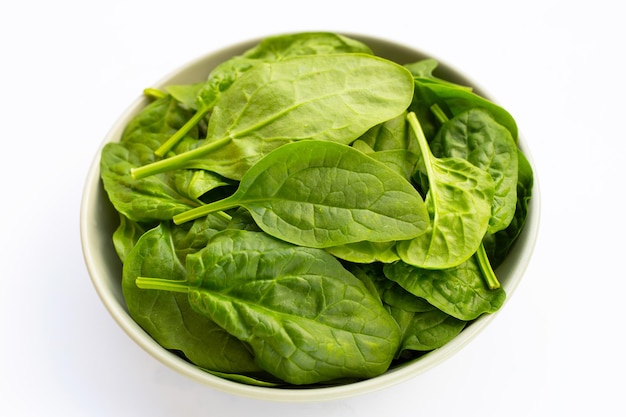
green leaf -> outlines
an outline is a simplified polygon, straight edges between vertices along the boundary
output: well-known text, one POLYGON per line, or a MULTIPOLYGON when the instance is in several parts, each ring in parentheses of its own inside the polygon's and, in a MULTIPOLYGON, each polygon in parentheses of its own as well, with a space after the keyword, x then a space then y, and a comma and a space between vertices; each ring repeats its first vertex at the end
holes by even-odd
POLYGON ((407 151, 418 152, 419 148, 413 136, 409 134, 406 118, 407 114, 404 112, 396 117, 386 121, 373 127, 358 139, 368 144, 372 151, 406 150, 407 151))
POLYGON ((232 196, 177 216, 173 220, 179 223, 216 211, 242 206, 249 210, 259 227, 272 236, 299 245, 321 248, 363 241, 382 242, 412 238, 424 232, 429 225, 427 209, 421 197, 408 181, 384 165, 349 146, 324 141, 301 141, 280 147, 251 168, 243 178, 237 190, 232 196))
POLYGON ((415 115, 410 113, 409 120, 421 146, 423 162, 427 175, 429 187, 426 200, 432 219, 430 228, 423 234, 410 240, 398 242, 396 249, 401 259, 406 263, 423 268, 436 269, 448 268, 461 264, 475 253, 486 233, 490 218, 494 191, 494 182, 488 173, 465 160, 457 158, 435 158, 431 152, 415 115))
POLYGON ((129 219, 138 222, 151 222, 171 219, 173 215, 201 205, 200 201, 188 194, 188 188, 180 188, 181 184, 188 184, 191 177, 195 175, 194 171, 186 170, 161 174, 142 179, 134 179, 130 174, 132 169, 155 161, 154 150, 189 117, 190 113, 170 97, 167 96, 150 104, 130 121, 123 133, 120 142, 110 142, 105 145, 101 154, 100 167, 103 184, 109 198, 116 210, 129 219))
POLYGON ((493 233, 507 227, 514 216, 517 198, 516 193, 518 170, 517 146, 508 129, 496 122, 488 111, 478 108, 474 108, 459 114, 443 124, 437 135, 430 144, 433 155, 437 157, 451 157, 464 159, 489 173, 494 181, 495 189, 490 221, 487 233, 493 233))
POLYGON ((160 147, 155 152, 157 156, 164 156, 170 150, 197 124, 211 112, 222 94, 240 77, 259 63, 278 61, 292 56, 313 55, 321 55, 341 53, 358 53, 371 54, 371 50, 363 43, 337 34, 322 32, 309 32, 274 36, 265 38, 258 44, 241 55, 230 58, 213 69, 209 75, 207 81, 189 86, 171 86, 166 89, 188 107, 196 110, 195 115, 160 147))
MULTIPOLYGON (((498 123, 506 127, 510 132, 513 139, 517 142, 518 134, 518 130, 516 122, 509 112, 503 108, 466 87, 460 86, 433 78, 429 78, 415 77, 415 84, 416 97, 409 110, 414 112, 420 116, 420 121, 422 116, 428 114, 432 105, 437 104, 448 114, 455 116, 467 110, 474 108, 481 108, 487 110, 494 118, 498 123)), ((432 131, 425 129, 427 137, 431 138, 432 131)))
POLYGON ((139 239, 146 231, 145 225, 133 221, 120 214, 119 213, 120 224, 113 234, 113 241, 116 252, 118 256, 123 263, 128 255, 136 244, 139 239))
POLYGON ((528 214, 529 204, 533 191, 534 176, 532 168, 530 164, 523 153, 518 150, 518 167, 517 200, 515 213, 513 219, 506 229, 485 236, 483 243, 489 259, 493 268, 497 268, 504 260, 522 231, 525 225, 528 214))
POLYGON ((343 245, 327 247, 326 251, 336 257, 350 262, 359 263, 367 263, 378 262, 389 263, 400 259, 395 250, 396 241, 382 242, 360 241, 362 242, 351 243, 343 245))
POLYGON ((407 291, 416 296, 424 299, 441 311, 460 320, 473 320, 485 313, 492 313, 498 310, 504 302, 506 295, 503 289, 490 290, 484 280, 480 268, 473 256, 469 260, 455 267, 441 270, 431 270, 418 268, 400 261, 384 266, 384 273, 387 278, 397 283, 407 291))
POLYGON ((226 225, 219 217, 210 216, 205 219, 183 227, 171 227, 168 223, 164 223, 144 234, 133 249, 124 263, 122 289, 131 317, 164 348, 181 352, 192 362, 198 366, 216 371, 231 373, 253 373, 261 371, 245 345, 222 329, 208 318, 193 311, 186 295, 160 291, 154 291, 139 289, 134 282, 138 276, 157 274, 168 279, 182 281, 187 279, 185 264, 186 257, 204 247, 210 237, 226 225))
MULTIPOLYGON (((263 233, 228 230, 215 236, 204 250, 188 257, 188 282, 180 284, 180 291, 188 291, 190 301, 194 308, 249 345, 254 353, 258 364, 272 374, 292 384, 308 384, 350 377, 359 378, 373 377, 386 371, 397 349, 399 341, 399 330, 394 320, 358 279, 344 269, 336 259, 319 249, 299 247, 274 239, 263 233)), ((178 291, 173 284, 156 279, 143 278, 136 281, 140 287, 157 289, 166 286, 178 291)))
POLYGON ((390 307, 390 312, 402 330, 402 340, 397 357, 401 355, 403 351, 407 350, 420 351, 430 351, 443 346, 457 336, 465 327, 467 322, 453 317, 437 309, 433 308, 431 310, 422 312, 412 312, 392 307, 390 307))
POLYGON ((274 149, 290 142, 311 139, 350 144, 372 127, 404 112, 412 99, 413 85, 410 73, 404 68, 388 60, 364 54, 336 54, 291 57, 277 62, 258 64, 244 74, 221 96, 214 109, 209 123, 206 144, 192 151, 132 171, 136 178, 179 168, 199 168, 215 172, 227 178, 240 180, 249 168, 274 149))

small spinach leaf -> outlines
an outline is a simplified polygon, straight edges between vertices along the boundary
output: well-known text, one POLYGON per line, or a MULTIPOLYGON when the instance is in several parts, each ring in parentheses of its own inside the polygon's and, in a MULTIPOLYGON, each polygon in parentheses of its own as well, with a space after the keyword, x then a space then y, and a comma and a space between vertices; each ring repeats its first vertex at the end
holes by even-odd
POLYGON ((362 242, 351 243, 343 245, 327 247, 326 251, 336 257, 351 262, 368 264, 366 263, 378 262, 389 263, 400 259, 395 250, 396 241, 381 242, 361 241, 362 242))
MULTIPOLYGON (((481 108, 487 110, 494 118, 497 122, 507 128, 516 142, 518 137, 518 130, 516 122, 509 112, 500 106, 474 92, 467 89, 467 88, 432 78, 415 77, 415 88, 416 96, 409 110, 415 112, 419 117, 428 115, 431 107, 435 104, 439 106, 448 114, 455 116, 467 110, 474 108, 481 108)), ((433 128, 432 130, 425 129, 427 137, 432 138, 437 129, 433 128)), ((432 116, 429 116, 429 122, 436 123, 432 116)))
POLYGON ((532 168, 528 160, 519 149, 517 153, 518 159, 518 169, 517 200, 515 213, 513 219, 506 229, 485 236, 483 243, 487 255, 493 268, 497 268, 505 258, 516 241, 524 227, 528 213, 530 199, 531 199, 534 180, 534 176, 532 168))
POLYGON ((122 263, 136 244, 139 239, 146 231, 146 225, 131 220, 119 213, 120 223, 113 234, 113 241, 116 252, 122 263))
POLYGON ((402 339, 397 356, 399 357, 405 350, 422 351, 430 351, 441 347, 457 336, 465 327, 467 322, 451 316, 435 308, 428 311, 420 312, 411 312, 393 307, 389 307, 390 312, 400 327, 402 332, 402 339))
POLYGON ((432 219, 431 226, 427 232, 413 239, 400 242, 396 245, 397 252, 404 262, 423 268, 436 269, 449 268, 462 263, 475 253, 485 235, 489 222, 494 191, 494 183, 488 173, 466 161, 458 158, 436 158, 432 155, 415 114, 410 113, 408 119, 420 144, 423 162, 427 175, 429 187, 426 200, 432 219))
POLYGON ((245 345, 222 329, 208 318, 193 311, 186 295, 160 291, 150 291, 141 289, 136 286, 135 281, 138 276, 157 274, 172 280, 185 280, 187 276, 185 262, 187 256, 205 246, 209 238, 226 225, 218 216, 210 216, 183 227, 172 227, 167 221, 147 232, 141 237, 124 264, 122 288, 129 312, 135 321, 161 345, 165 348, 182 352, 192 362, 198 366, 216 371, 232 373, 256 373, 261 371, 245 345))
POLYGON ((384 266, 384 273, 387 278, 397 283, 413 295, 423 298, 438 309, 460 320, 473 320, 485 313, 491 313, 497 311, 504 302, 506 296, 503 289, 490 290, 483 279, 482 273, 475 258, 472 257, 456 267, 438 270, 431 270, 418 268, 400 261, 384 266))
POLYGON ((129 174, 132 169, 154 161, 154 150, 189 117, 190 113, 169 96, 167 96, 150 104, 130 121, 123 132, 120 142, 109 142, 103 148, 100 162, 101 176, 105 190, 115 209, 129 219, 138 222, 151 222, 171 219, 173 215, 201 205, 200 201, 187 194, 188 189, 178 187, 188 183, 194 172, 189 170, 184 170, 156 175, 145 179, 134 179, 129 174))
POLYGON ((516 203, 516 191, 518 168, 517 146, 508 129, 496 122, 488 112, 479 108, 471 108, 444 122, 435 138, 430 143, 432 154, 438 157, 451 157, 464 159, 487 172, 493 178, 495 187, 493 203, 487 233, 493 233, 507 227, 514 215, 516 203))

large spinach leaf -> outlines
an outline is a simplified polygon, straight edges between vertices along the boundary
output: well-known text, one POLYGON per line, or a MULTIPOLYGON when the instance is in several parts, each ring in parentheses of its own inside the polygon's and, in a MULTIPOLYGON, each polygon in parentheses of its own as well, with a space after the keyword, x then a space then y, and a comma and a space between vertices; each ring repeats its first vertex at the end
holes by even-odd
POLYGON ((437 158, 432 155, 418 121, 414 113, 410 113, 408 117, 409 122, 418 140, 429 186, 426 201, 432 218, 429 230, 414 239, 398 242, 396 249, 401 259, 406 263, 423 268, 436 269, 448 268, 461 264, 475 253, 486 233, 489 222, 494 192, 494 182, 488 173, 463 159, 455 158, 437 158))
POLYGON ((429 225, 428 213, 421 197, 408 181, 386 166, 351 147, 332 142, 318 141, 301 141, 280 147, 252 167, 243 178, 236 192, 228 198, 205 205, 174 217, 175 222, 184 222, 212 212, 242 206, 249 210, 259 227, 269 234, 291 243, 305 246, 322 248, 363 241, 384 242, 402 239, 410 239, 423 233, 429 225))
POLYGON ((138 287, 186 292, 194 308, 249 345, 254 353, 258 364, 272 374, 292 384, 307 384, 344 378, 365 378, 379 375, 387 369, 397 349, 399 341, 399 330, 393 319, 357 278, 344 269, 337 260, 322 250, 295 246, 275 239, 263 233, 234 230, 228 230, 214 236, 204 250, 188 257, 188 281, 184 282, 154 278, 137 278, 138 287))
POLYGON ((156 156, 165 156, 182 138, 211 112, 223 92, 229 89, 236 80, 255 65, 262 62, 273 62, 292 56, 333 54, 338 53, 358 53, 371 54, 370 48, 361 42, 338 34, 323 32, 308 32, 267 37, 258 44, 241 55, 233 57, 214 68, 209 75, 207 81, 190 85, 177 85, 165 87, 167 91, 188 107, 195 110, 194 116, 155 151, 156 156))
POLYGON ((335 54, 291 57, 277 62, 258 64, 241 76, 230 89, 222 94, 214 109, 209 123, 206 143, 193 150, 132 170, 133 177, 138 178, 178 168, 197 168, 209 170, 231 179, 240 180, 245 172, 269 152, 284 144, 298 140, 313 139, 349 144, 372 127, 400 114, 406 109, 412 99, 413 87, 411 75, 405 68, 382 58, 360 54, 335 54))
POLYGON ((210 370, 231 373, 257 373, 261 371, 245 345, 218 326, 214 321, 192 310, 187 295, 162 291, 151 291, 138 288, 135 283, 136 277, 158 275, 172 280, 183 281, 187 279, 185 264, 187 256, 205 247, 208 240, 212 235, 226 226, 225 221, 216 215, 205 218, 188 225, 174 227, 165 222, 144 234, 128 256, 124 264, 122 288, 129 312, 135 321, 163 347, 176 351, 181 351, 190 361, 199 366, 210 370))

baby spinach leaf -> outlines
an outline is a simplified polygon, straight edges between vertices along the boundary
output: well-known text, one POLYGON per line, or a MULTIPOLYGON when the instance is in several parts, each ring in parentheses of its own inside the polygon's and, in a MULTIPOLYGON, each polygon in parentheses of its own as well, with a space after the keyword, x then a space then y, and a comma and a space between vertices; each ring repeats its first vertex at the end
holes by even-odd
POLYGON ((412 312, 390 306, 389 311, 400 327, 402 332, 402 340, 398 352, 397 357, 401 356, 404 350, 423 351, 430 351, 443 346, 457 336, 465 327, 467 322, 451 316, 433 307, 431 310, 422 312, 412 312))
POLYGON ((458 335, 465 326, 467 322, 455 318, 439 310, 424 299, 411 294, 395 282, 388 279, 384 276, 384 266, 375 264, 351 265, 347 267, 354 275, 366 284, 372 293, 379 295, 383 304, 398 324, 402 332, 401 342, 395 358, 400 358, 406 350, 417 351, 429 351, 442 346, 458 335))
POLYGON ((410 239, 423 233, 429 225, 428 213, 421 197, 408 181, 384 165, 349 146, 323 141, 300 141, 280 147, 253 166, 245 175, 235 193, 226 199, 214 202, 174 217, 174 222, 179 223, 217 211, 242 206, 249 210, 259 227, 269 234, 285 241, 300 245, 321 248, 363 241, 382 242, 403 239, 410 239))
POLYGON ((325 248, 327 252, 340 259, 356 263, 366 263, 378 262, 389 263, 400 259, 395 250, 396 241, 382 242, 361 241, 359 242, 325 248))
POLYGON ((164 156, 200 121, 212 111, 222 93, 230 88, 232 84, 246 72, 259 63, 278 61, 292 56, 313 55, 321 55, 341 53, 358 53, 371 54, 370 48, 361 42, 333 33, 317 32, 280 35, 268 37, 249 50, 222 63, 212 70, 206 82, 194 84, 193 86, 170 86, 166 89, 181 101, 191 108, 196 110, 194 116, 155 151, 156 156, 164 156))
POLYGON ((138 222, 151 222, 171 219, 173 215, 201 205, 200 201, 187 193, 188 189, 180 188, 181 184, 188 184, 191 177, 195 175, 194 171, 184 170, 156 175, 145 179, 133 179, 129 173, 132 169, 154 161, 154 150, 187 119, 190 113, 169 96, 167 96, 150 104, 129 122, 122 135, 120 142, 111 142, 105 145, 102 151, 100 164, 102 183, 115 209, 129 219, 138 222))
POLYGON ((413 136, 408 133, 406 118, 407 113, 404 112, 396 117, 386 121, 373 127, 360 137, 359 140, 366 143, 374 151, 403 150, 415 152, 420 151, 413 136))
POLYGON ((172 227, 169 223, 165 222, 147 232, 141 237, 124 264, 122 288, 129 312, 135 321, 164 348, 182 352, 191 361, 198 366, 216 371, 232 373, 257 373, 261 371, 244 344, 226 332, 208 318, 193 311, 186 295, 161 291, 140 290, 135 283, 137 276, 158 274, 173 280, 185 280, 187 276, 185 266, 185 258, 190 254, 205 246, 208 239, 226 224, 218 217, 211 216, 183 227, 172 227))
POLYGON ((464 159, 489 173, 494 181, 495 189, 493 203, 487 233, 493 233, 499 230, 506 228, 513 218, 517 201, 516 192, 518 168, 517 146, 508 129, 496 122, 488 112, 480 108, 473 108, 459 114, 453 118, 445 122, 430 145, 433 155, 440 157, 451 157, 464 159))
POLYGON ((113 234, 113 241, 116 252, 122 263, 140 238, 147 230, 145 225, 140 223, 135 222, 127 218, 123 215, 119 214, 120 221, 119 225, 113 234))
POLYGON ((187 293, 194 308, 249 345, 254 353, 258 364, 272 374, 292 384, 309 384, 349 377, 364 378, 379 375, 387 370, 399 343, 399 330, 393 319, 357 278, 344 269, 337 260, 322 250, 295 246, 275 239, 263 233, 228 230, 214 236, 205 249, 188 257, 188 281, 184 282, 151 278, 137 278, 137 285, 142 288, 165 289, 187 293))
MULTIPOLYGON (((467 110, 474 108, 481 108, 487 110, 494 118, 498 123, 506 127, 510 132, 513 138, 517 143, 518 133, 518 129, 515 120, 507 110, 476 93, 466 88, 433 78, 429 78, 415 77, 415 90, 416 96, 409 110, 415 112, 420 117, 428 114, 432 105, 436 104, 442 108, 446 113, 455 116, 467 110)), ((434 133, 438 129, 436 129, 426 131, 428 137, 432 139, 429 135, 434 133)), ((428 118, 429 122, 435 123, 434 119, 428 118)))
POLYGON ((195 149, 133 170, 134 178, 140 178, 157 173, 180 168, 199 168, 215 172, 227 178, 239 180, 248 169, 269 152, 284 144, 305 139, 314 139, 349 144, 372 127, 404 112, 412 99, 413 85, 410 73, 403 67, 384 59, 362 54, 335 54, 291 57, 277 62, 257 64, 235 82, 236 86, 222 93, 214 109, 209 123, 206 143, 195 149))
POLYGON ((532 168, 528 160, 519 149, 517 153, 518 159, 518 169, 517 200, 515 213, 511 222, 506 229, 485 236, 483 243, 487 255, 493 268, 497 268, 502 262, 508 254, 511 248, 519 236, 524 227, 528 213, 528 206, 532 195, 532 191, 534 180, 534 176, 532 168))
POLYGON ((404 65, 413 75, 417 79, 428 80, 447 85, 453 88, 464 90, 468 92, 472 91, 472 87, 457 84, 438 77, 434 74, 439 66, 439 62, 436 60, 431 58, 427 58, 422 60, 404 65))
POLYGON ((502 288, 492 290, 487 287, 475 257, 472 257, 456 267, 438 270, 431 270, 418 268, 400 261, 384 266, 384 273, 387 278, 397 283, 413 295, 423 298, 438 309, 460 320, 473 320, 485 313, 491 313, 497 311, 504 303, 506 295, 502 288))
POLYGON ((432 155, 415 114, 410 113, 408 117, 409 122, 414 131, 420 145, 429 186, 426 200, 432 219, 429 229, 423 234, 410 240, 398 242, 396 249, 401 259, 406 263, 423 268, 436 269, 448 268, 461 264, 475 253, 482 241, 488 227, 494 191, 494 183, 488 173, 466 161, 458 158, 436 158, 432 155))

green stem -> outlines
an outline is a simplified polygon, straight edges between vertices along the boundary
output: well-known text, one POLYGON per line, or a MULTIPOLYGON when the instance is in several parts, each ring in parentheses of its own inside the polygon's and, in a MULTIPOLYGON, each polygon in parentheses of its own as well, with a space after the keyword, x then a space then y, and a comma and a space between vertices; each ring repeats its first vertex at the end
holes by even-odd
POLYGON ((481 243, 476 253, 476 257, 484 278, 490 290, 494 290, 501 287, 500 283, 492 268, 488 258, 483 244, 481 243))
POLYGON ((159 290, 175 292, 182 293, 189 293, 189 286, 187 281, 163 279, 159 278, 137 277, 135 282, 138 288, 143 289, 159 290))
POLYGON ((212 107, 208 106, 197 110, 197 112, 177 131, 165 142, 155 151, 155 155, 162 157, 166 155, 182 138, 206 116, 212 107))
POLYGON ((424 163, 426 169, 426 173, 429 181, 435 177, 433 171, 431 160, 431 153, 429 145, 415 112, 411 112, 407 115, 407 119, 416 137, 424 163))
POLYGON ((177 225, 206 216, 211 213, 217 212, 220 213, 228 209, 239 206, 238 197, 236 193, 226 198, 198 207, 186 211, 173 216, 173 222, 177 225))
POLYGON ((232 140, 229 136, 215 141, 210 142, 197 148, 171 157, 138 167, 132 168, 130 172, 133 179, 139 179, 160 173, 176 169, 186 168, 186 164, 193 159, 201 157, 225 145, 232 140))
POLYGON ((442 124, 446 123, 449 119, 441 107, 436 103, 430 107, 431 112, 434 114, 438 121, 442 124))
POLYGON ((143 94, 147 97, 153 99, 160 99, 166 97, 167 94, 160 90, 153 88, 146 88, 143 90, 143 94))

